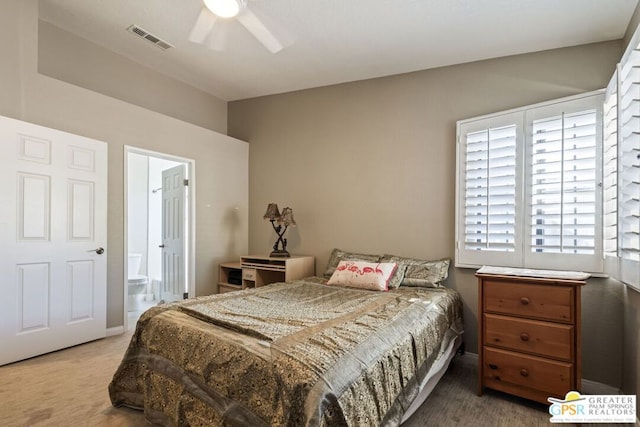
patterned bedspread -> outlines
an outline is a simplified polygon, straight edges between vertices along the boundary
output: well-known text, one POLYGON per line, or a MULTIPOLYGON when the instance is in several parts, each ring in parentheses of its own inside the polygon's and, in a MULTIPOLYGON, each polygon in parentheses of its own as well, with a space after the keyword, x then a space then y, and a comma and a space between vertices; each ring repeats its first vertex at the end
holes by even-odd
POLYGON ((404 287, 388 292, 381 292, 325 286, 323 278, 311 278, 287 283, 279 283, 255 289, 210 296, 152 308, 141 317, 126 353, 109 387, 112 404, 144 409, 146 418, 153 424, 170 426, 221 425, 333 426, 398 425, 403 414, 419 391, 419 385, 433 363, 452 340, 462 333, 462 308, 459 295, 451 289, 404 287))

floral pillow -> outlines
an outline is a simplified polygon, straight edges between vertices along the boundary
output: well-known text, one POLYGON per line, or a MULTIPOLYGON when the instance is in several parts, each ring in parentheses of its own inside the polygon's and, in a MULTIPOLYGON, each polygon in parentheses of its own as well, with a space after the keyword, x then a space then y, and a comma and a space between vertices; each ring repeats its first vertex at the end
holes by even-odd
POLYGON ((357 261, 355 260, 370 262, 378 262, 380 259, 380 255, 362 254, 343 251, 339 249, 335 248, 331 254, 324 273, 325 278, 331 277, 334 272, 340 261, 345 260, 350 260, 357 261))
POLYGON ((334 272, 328 282, 328 285, 342 286, 373 290, 384 291, 388 290, 388 282, 396 270, 398 264, 392 263, 373 263, 362 261, 350 261, 340 261, 334 272))

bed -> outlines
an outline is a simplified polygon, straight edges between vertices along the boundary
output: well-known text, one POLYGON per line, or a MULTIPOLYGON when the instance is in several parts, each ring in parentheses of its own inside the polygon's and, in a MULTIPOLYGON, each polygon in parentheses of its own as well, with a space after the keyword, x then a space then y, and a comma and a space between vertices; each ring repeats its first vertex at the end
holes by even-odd
MULTIPOLYGON (((421 404, 444 371, 459 345, 462 332, 462 305, 458 293, 431 279, 430 286, 409 286, 412 279, 405 273, 418 271, 417 277, 424 278, 425 274, 407 263, 408 258, 392 257, 398 267, 393 273, 397 288, 387 279, 384 291, 337 285, 332 281, 347 260, 339 257, 335 261, 333 253, 325 275, 235 292, 197 298, 150 308, 139 320, 128 348, 109 388, 112 404, 144 410, 146 419, 154 425, 302 426, 399 425, 421 404)), ((447 277, 439 267, 439 279, 447 277)))

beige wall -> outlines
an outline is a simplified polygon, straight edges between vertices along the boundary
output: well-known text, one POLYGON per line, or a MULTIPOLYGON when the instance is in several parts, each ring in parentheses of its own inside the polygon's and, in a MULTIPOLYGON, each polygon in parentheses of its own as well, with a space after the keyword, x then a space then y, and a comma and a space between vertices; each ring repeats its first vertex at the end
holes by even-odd
MULTIPOLYGON (((427 259, 454 257, 455 124, 457 120, 601 88, 608 82, 622 51, 621 40, 509 57, 229 103, 229 134, 250 142, 250 251, 266 253, 274 241, 274 233, 261 217, 269 201, 293 207, 298 227, 288 232, 292 253, 316 255, 316 270, 322 271, 332 248, 375 253, 384 252, 427 259)), ((583 292, 583 370, 585 378, 617 387, 621 385, 623 306, 623 286, 614 281, 591 280, 583 292)), ((453 268, 449 284, 461 292, 465 306, 466 340, 469 351, 475 352, 477 344, 477 291, 473 270, 453 268)))
POLYGON ((124 146, 128 145, 188 158, 195 159, 196 185, 196 290, 198 295, 210 293, 216 288, 218 262, 236 258, 246 253, 248 246, 247 216, 248 212, 248 144, 219 133, 64 82, 37 73, 38 31, 37 0, 3 0, 0 18, 0 84, 0 114, 108 142, 109 167, 107 260, 108 264, 107 327, 116 327, 123 324, 124 278, 124 197, 123 182, 124 146))
MULTIPOLYGON (((39 21, 38 34, 38 73, 45 75, 92 90, 135 105, 218 132, 226 134, 227 116, 227 102, 205 92, 166 76, 153 69, 138 64, 122 56, 61 29, 47 22, 39 21)), ((149 43, 149 49, 157 49, 149 43)), ((139 42, 133 38, 132 42, 139 42)))

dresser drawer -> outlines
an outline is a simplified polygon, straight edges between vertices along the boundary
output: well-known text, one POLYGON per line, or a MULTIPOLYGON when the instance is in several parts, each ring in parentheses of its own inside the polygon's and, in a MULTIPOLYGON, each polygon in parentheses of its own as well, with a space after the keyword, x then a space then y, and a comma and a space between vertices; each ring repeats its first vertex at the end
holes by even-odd
POLYGON ((503 350, 484 347, 484 377, 487 387, 497 383, 502 389, 514 386, 518 388, 522 387, 547 393, 551 396, 563 396, 569 391, 574 383, 573 372, 573 364, 545 359, 539 357, 526 355, 503 350))
POLYGON ((242 278, 245 280, 252 280, 252 281, 256 280, 256 271, 255 269, 251 269, 243 268, 242 271, 242 278))
POLYGON ((571 325, 524 319, 490 314, 485 314, 484 323, 485 341, 486 345, 495 346, 518 351, 522 351, 569 361, 573 360, 574 336, 574 327, 571 325))
POLYGON ((484 285, 484 310, 488 312, 507 314, 536 319, 551 320, 569 323, 573 323, 573 303, 574 291, 573 287, 516 283, 505 281, 485 280, 484 285))

